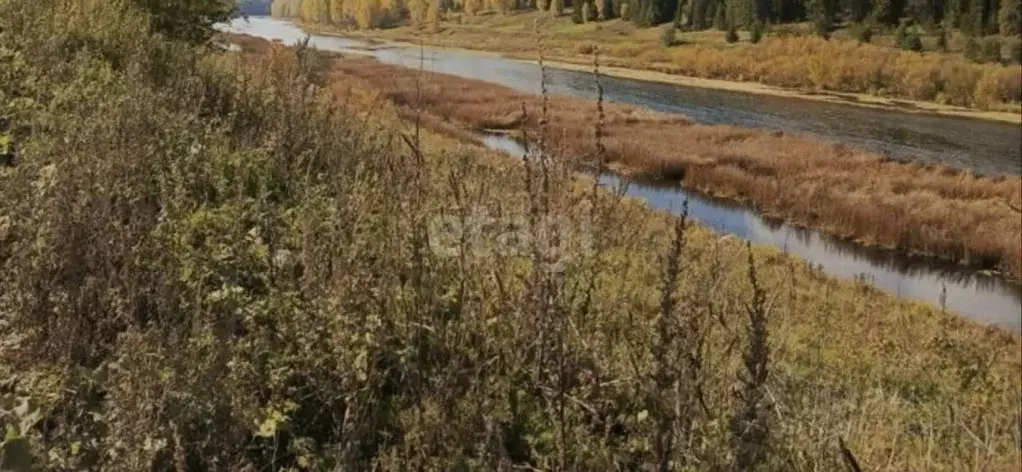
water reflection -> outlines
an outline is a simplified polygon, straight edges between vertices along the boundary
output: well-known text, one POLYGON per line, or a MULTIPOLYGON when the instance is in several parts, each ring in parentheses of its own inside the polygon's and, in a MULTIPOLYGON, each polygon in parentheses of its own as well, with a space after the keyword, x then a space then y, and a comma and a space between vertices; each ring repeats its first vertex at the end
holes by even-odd
MULTIPOLYGON (((858 148, 870 149, 893 157, 944 163, 989 174, 1022 173, 1022 143, 1019 126, 1012 124, 886 111, 833 103, 828 103, 606 77, 603 81, 606 99, 664 112, 683 114, 706 124, 728 124, 810 134, 858 148)), ((310 39, 311 45, 324 50, 357 52, 372 55, 382 62, 410 67, 424 66, 426 70, 452 74, 500 84, 528 93, 539 93, 541 73, 537 65, 489 54, 431 48, 401 47, 367 50, 362 42, 340 37, 313 35, 310 39)), ((305 38, 305 32, 289 21, 255 16, 247 20, 235 20, 224 29, 292 43, 305 38)), ((548 86, 551 93, 595 98, 594 76, 590 73, 552 69, 547 71, 548 86)))
MULTIPOLYGON (((726 123, 816 134, 848 145, 873 149, 893 155, 949 163, 991 173, 1022 173, 1022 149, 1018 126, 953 118, 894 113, 855 107, 619 79, 603 79, 608 99, 666 112, 681 113, 705 123, 726 123)), ((848 278, 863 275, 879 288, 904 297, 939 303, 944 286, 947 290, 947 307, 984 323, 999 325, 1014 331, 1022 331, 1022 291, 1002 279, 919 258, 906 257, 893 252, 866 248, 813 231, 765 220, 750 209, 690 194, 678 188, 635 182, 629 186, 629 195, 643 199, 657 209, 678 211, 687 198, 692 216, 710 227, 759 244, 772 245, 800 257, 832 274, 848 278)), ((527 92, 539 93, 540 70, 534 65, 482 53, 426 49, 421 56, 418 48, 367 48, 365 43, 339 37, 312 35, 309 42, 319 49, 370 54, 382 62, 425 69, 493 82, 527 92)), ((288 21, 268 18, 253 18, 248 22, 237 20, 224 29, 293 43, 305 38, 306 33, 288 21)), ((595 90, 591 73, 551 70, 548 77, 551 92, 592 98, 595 90)), ((486 146, 520 156, 523 150, 515 141, 499 136, 484 137, 486 146)), ((616 176, 603 176, 602 183, 617 186, 616 176)))
MULTIPOLYGON (((645 200, 651 207, 677 213, 687 199, 691 217, 720 232, 731 234, 757 244, 770 245, 800 257, 812 264, 821 266, 828 273, 848 278, 863 277, 876 287, 899 296, 939 304, 946 286, 946 307, 983 323, 997 325, 1016 332, 1022 331, 1022 289, 1000 278, 923 258, 908 256, 884 249, 864 247, 849 241, 831 237, 811 229, 802 228, 763 218, 750 208, 688 192, 676 186, 662 183, 632 181, 627 188, 627 195, 645 200)), ((480 139, 487 147, 516 156, 524 155, 525 149, 513 139, 499 135, 485 135, 480 139)), ((616 175, 602 175, 599 182, 609 187, 617 187, 621 182, 616 175)))

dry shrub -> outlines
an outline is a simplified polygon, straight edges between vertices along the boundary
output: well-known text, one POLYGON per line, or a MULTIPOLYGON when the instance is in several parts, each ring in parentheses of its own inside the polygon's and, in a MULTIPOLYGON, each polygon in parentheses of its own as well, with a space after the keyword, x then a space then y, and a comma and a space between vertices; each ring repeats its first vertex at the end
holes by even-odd
MULTIPOLYGON (((855 151, 806 138, 726 126, 701 126, 676 116, 644 112, 630 106, 609 104, 605 140, 607 161, 626 172, 674 179, 684 175, 684 186, 718 196, 751 202, 764 211, 869 243, 929 254, 982 267, 1014 270, 1022 259, 1016 243, 1022 236, 1022 222, 1005 206, 989 202, 1022 200, 1022 177, 982 177, 945 167, 893 161, 871 153, 855 151), (871 195, 868 206, 856 201, 856 195, 871 195)), ((425 113, 472 130, 515 129, 524 124, 520 104, 527 105, 529 123, 537 127, 539 99, 500 86, 442 74, 427 74, 427 85, 421 89, 425 113)), ((410 117, 416 109, 407 106, 419 97, 414 72, 366 59, 335 59, 332 69, 337 81, 378 89, 410 117)), ((586 102, 576 98, 550 97, 550 113, 560 125, 555 136, 559 148, 580 159, 587 159, 591 152, 586 102)), ((991 93, 997 93, 1001 75, 988 75, 991 93)), ((933 79, 936 71, 920 67, 916 70, 933 79)))
MULTIPOLYGON (((867 468, 1005 471, 1017 464, 1018 337, 980 327, 934 308, 891 298, 863 285, 834 280, 777 251, 749 247, 576 180, 546 149, 531 152, 527 164, 460 145, 395 118, 399 113, 429 123, 513 116, 510 106, 488 114, 479 101, 515 98, 504 90, 461 87, 426 73, 424 116, 417 115, 415 75, 356 61, 352 70, 303 47, 291 50, 260 41, 246 57, 176 44, 149 33, 133 2, 68 0, 0 0, 0 116, 13 119, 19 160, 0 173, 0 405, 1 467, 27 470, 641 470, 685 464, 711 470, 728 470, 736 451, 756 449, 736 465, 767 470, 838 470, 834 438, 867 468), (594 246, 550 250, 540 239, 548 230, 529 216, 549 216, 590 232, 594 246), (484 217, 467 239, 433 222, 484 217), (533 243, 527 252, 506 251, 507 229, 533 243), (449 98, 466 103, 468 116, 445 104, 449 98), (546 264, 555 257, 565 261, 561 271, 546 264)), ((709 152, 697 162, 733 170, 736 181, 772 169, 741 146, 763 146, 759 132, 688 126, 683 120, 608 106, 610 131, 681 131, 709 152)), ((901 174, 892 166, 882 172, 910 177, 931 173, 936 190, 957 177, 956 196, 989 192, 988 181, 936 168, 901 174)), ((545 127, 551 144, 580 155, 582 139, 594 146, 591 127, 545 127)), ((571 123, 585 113, 580 101, 551 100, 554 123, 571 123)), ((852 158, 835 163, 849 175, 872 161, 852 158)), ((520 121, 534 124, 542 114, 531 101, 520 121)), ((819 163, 785 159, 791 170, 822 168, 819 163)), ((614 147, 650 136, 614 137, 614 147)), ((898 184, 901 193, 918 189, 913 179, 898 184)))
POLYGON ((582 55, 592 55, 596 48, 596 44, 591 41, 584 41, 576 45, 575 52, 582 55))

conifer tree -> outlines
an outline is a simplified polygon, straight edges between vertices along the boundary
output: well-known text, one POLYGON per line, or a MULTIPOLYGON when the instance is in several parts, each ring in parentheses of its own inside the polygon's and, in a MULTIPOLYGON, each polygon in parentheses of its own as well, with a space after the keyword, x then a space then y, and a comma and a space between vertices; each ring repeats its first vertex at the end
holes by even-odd
POLYGON ((759 20, 755 20, 752 25, 750 29, 750 42, 755 44, 760 42, 763 36, 764 31, 764 27, 763 22, 759 20))
POLYGON ((170 38, 183 40, 194 43, 202 43, 208 40, 214 32, 213 25, 227 21, 237 14, 237 6, 234 0, 135 0, 139 6, 150 12, 151 23, 154 30, 170 38))

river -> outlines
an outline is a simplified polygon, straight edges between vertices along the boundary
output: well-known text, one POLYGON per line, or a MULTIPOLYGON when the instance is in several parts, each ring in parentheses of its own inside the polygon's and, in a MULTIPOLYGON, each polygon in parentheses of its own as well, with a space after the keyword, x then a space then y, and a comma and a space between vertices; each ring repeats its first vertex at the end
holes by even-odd
MULTIPOLYGON (((990 174, 1022 174, 1022 144, 1018 125, 958 118, 892 112, 853 106, 605 77, 601 79, 608 99, 664 112, 684 114, 700 122, 729 124, 810 134, 858 148, 869 148, 896 158, 939 162, 990 174)), ((771 245, 798 256, 836 276, 863 278, 879 288, 899 296, 939 304, 943 298, 947 308, 985 324, 994 324, 1016 332, 1022 331, 1022 288, 997 276, 933 261, 865 247, 809 230, 764 220, 751 209, 688 193, 675 186, 659 186, 631 183, 628 195, 639 198, 658 209, 678 211, 687 199, 691 216, 711 228, 760 244, 771 245)), ((537 65, 491 54, 431 48, 399 48, 368 48, 364 42, 335 36, 310 35, 310 43, 319 49, 372 55, 382 62, 450 74, 501 84, 522 91, 538 93, 541 74, 537 65)), ((304 39, 308 34, 288 20, 256 17, 226 25, 224 30, 293 43, 304 39)), ((594 75, 581 72, 550 69, 546 72, 550 92, 591 98, 595 96, 594 75)), ((523 150, 515 141, 499 136, 485 136, 482 141, 489 147, 519 156, 523 150)), ((603 184, 616 186, 618 177, 604 175, 603 184)))
MULTIPOLYGON (((668 113, 684 114, 703 124, 727 124, 809 134, 862 149, 869 149, 896 158, 947 164, 985 174, 1022 174, 1022 128, 1015 124, 956 117, 897 112, 843 104, 804 100, 610 77, 602 77, 606 99, 668 113)), ((406 48, 383 48, 370 51, 380 62, 418 68, 422 64, 425 70, 456 75, 504 85, 523 92, 540 93, 540 67, 532 63, 504 58, 493 54, 451 49, 423 48, 406 48)), ((236 20, 226 29, 291 44, 304 38, 306 33, 288 20, 263 17, 253 17, 236 20)), ((548 68, 546 74, 548 88, 551 93, 595 99, 594 75, 589 73, 548 68)), ((312 35, 309 43, 322 50, 366 52, 367 43, 337 36, 312 35)))

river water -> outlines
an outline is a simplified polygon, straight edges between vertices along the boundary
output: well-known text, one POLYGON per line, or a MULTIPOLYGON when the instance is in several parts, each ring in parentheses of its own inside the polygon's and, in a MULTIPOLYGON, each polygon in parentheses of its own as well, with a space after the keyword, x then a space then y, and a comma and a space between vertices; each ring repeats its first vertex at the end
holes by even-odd
MULTIPOLYGON (((606 99, 668 113, 684 114, 703 124, 727 124, 809 134, 862 149, 870 149, 891 157, 947 164, 985 174, 1022 174, 1022 128, 1018 125, 964 118, 905 113, 833 103, 777 97, 602 76, 606 99)), ((402 47, 372 49, 371 54, 382 62, 416 68, 422 65, 425 70, 456 75, 504 85, 520 91, 540 93, 541 68, 532 63, 504 58, 494 54, 435 48, 402 47)), ((225 30, 279 40, 290 45, 304 38, 306 33, 288 20, 263 17, 234 20, 225 30)), ((546 76, 550 93, 595 99, 595 81, 592 73, 547 68, 546 76)), ((365 42, 334 36, 312 35, 309 43, 322 50, 367 52, 365 42)))
MULTIPOLYGON (((884 111, 851 106, 603 77, 607 99, 665 112, 684 114, 703 123, 722 123, 810 134, 858 148, 869 148, 896 158, 940 162, 985 173, 1022 174, 1022 144, 1018 125, 884 111)), ((691 216, 715 230, 793 253, 839 277, 863 277, 879 288, 899 296, 938 304, 944 294, 946 307, 983 323, 1001 326, 1015 332, 1022 331, 1022 288, 999 277, 884 250, 868 248, 810 230, 764 220, 754 210, 688 193, 675 186, 659 186, 631 183, 628 193, 659 209, 678 212, 687 199, 691 216)), ((483 53, 429 48, 368 48, 364 42, 341 37, 310 35, 310 43, 319 49, 372 55, 382 62, 478 79, 538 94, 541 70, 533 64, 483 53)), ((294 43, 308 35, 288 20, 255 17, 225 25, 224 30, 294 43)), ((594 98, 595 84, 592 74, 552 69, 547 71, 548 88, 552 93, 594 98)), ((502 136, 485 136, 482 141, 489 147, 519 156, 524 151, 517 142, 502 136)), ((601 182, 616 187, 616 176, 604 175, 601 182)))

